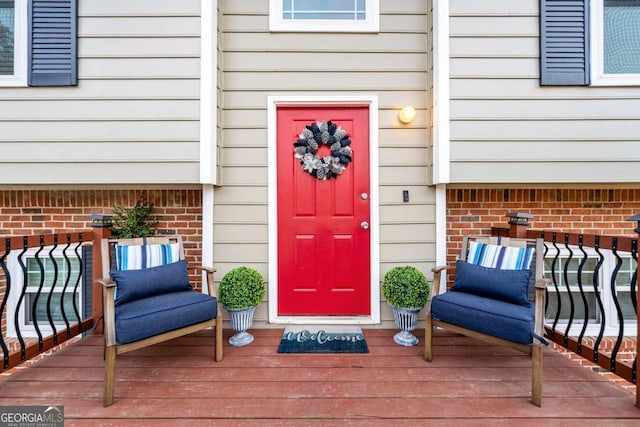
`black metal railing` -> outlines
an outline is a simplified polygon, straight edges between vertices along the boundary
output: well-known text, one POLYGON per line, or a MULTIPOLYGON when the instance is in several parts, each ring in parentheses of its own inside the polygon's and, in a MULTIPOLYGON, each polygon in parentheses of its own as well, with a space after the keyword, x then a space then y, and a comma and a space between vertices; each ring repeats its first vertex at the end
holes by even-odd
POLYGON ((3 356, 2 370, 6 370, 91 329, 93 322, 90 309, 91 280, 90 273, 85 281, 86 262, 91 264, 90 245, 93 235, 91 231, 84 233, 78 232, 0 238, 0 318, 2 322, 2 332, 0 336, 0 346, 3 356), (86 242, 83 235, 89 238, 86 242))

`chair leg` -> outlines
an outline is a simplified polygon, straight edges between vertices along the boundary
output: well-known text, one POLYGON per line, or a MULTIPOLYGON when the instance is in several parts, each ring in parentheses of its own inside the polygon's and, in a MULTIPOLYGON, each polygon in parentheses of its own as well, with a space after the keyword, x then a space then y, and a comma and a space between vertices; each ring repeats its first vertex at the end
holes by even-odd
POLYGON ((219 317, 216 323, 215 330, 216 341, 215 346, 215 360, 220 362, 223 358, 223 336, 222 319, 223 318, 219 317))
POLYGON ((532 389, 531 393, 532 397, 532 401, 535 405, 540 407, 542 404, 542 376, 543 354, 543 349, 542 345, 538 344, 533 344, 532 349, 532 389))
POLYGON ((105 349, 105 374, 104 383, 103 402, 103 406, 108 406, 112 404, 114 400, 114 388, 115 376, 116 354, 116 346, 106 346, 105 349))
POLYGON ((427 314, 425 321, 425 350, 424 359, 429 362, 433 361, 432 360, 432 341, 433 329, 431 319, 431 317, 427 314))

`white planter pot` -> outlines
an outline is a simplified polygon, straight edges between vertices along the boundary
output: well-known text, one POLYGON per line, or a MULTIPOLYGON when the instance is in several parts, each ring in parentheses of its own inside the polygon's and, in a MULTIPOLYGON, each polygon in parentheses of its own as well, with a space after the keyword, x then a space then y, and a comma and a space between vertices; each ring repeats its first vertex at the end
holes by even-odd
POLYGON ((402 308, 391 306, 393 308, 395 324, 401 331, 394 336, 394 342, 404 346, 416 346, 420 340, 411 333, 415 328, 417 323, 417 315, 421 308, 402 308))
POLYGON ((232 329, 237 332, 228 341, 231 346, 244 346, 250 344, 255 338, 249 333, 247 331, 250 327, 252 323, 254 314, 256 307, 252 307, 241 309, 231 309, 224 307, 229 312, 232 329))

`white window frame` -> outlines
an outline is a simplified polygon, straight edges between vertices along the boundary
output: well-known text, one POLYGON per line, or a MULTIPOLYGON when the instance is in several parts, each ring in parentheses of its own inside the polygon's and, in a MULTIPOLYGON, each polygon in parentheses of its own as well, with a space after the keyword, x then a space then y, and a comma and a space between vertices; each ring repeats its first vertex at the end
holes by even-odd
POLYGON ((14 75, 0 75, 0 87, 27 87, 27 64, 28 42, 28 0, 15 0, 14 31, 14 75))
POLYGON ((591 47, 591 86, 640 86, 640 74, 604 74, 604 46, 603 42, 604 32, 604 5, 603 0, 591 0, 591 8, 590 12, 591 18, 590 43, 591 47))
MULTIPOLYGON (((617 336, 619 328, 619 324, 616 310, 610 286, 610 279, 616 264, 616 259, 611 250, 604 250, 600 250, 604 258, 599 275, 599 288, 600 294, 603 304, 606 320, 604 336, 617 336)), ((601 325, 601 319, 590 319, 585 334, 587 336, 598 336, 601 325)), ((626 336, 637 334, 637 324, 636 319, 629 319, 624 322, 624 331, 626 336)), ((578 336, 582 328, 582 319, 574 319, 572 326, 569 332, 571 336, 578 336)), ((574 259, 581 259, 583 255, 577 246, 570 245, 574 259)), ((568 321, 564 319, 559 319, 556 329, 564 332, 568 321)), ((600 258, 593 248, 584 247, 588 257, 600 258)), ((549 292, 549 298, 555 299, 555 288, 551 282, 547 288, 549 292)), ((580 295, 578 286, 569 286, 574 299, 580 295)), ((560 250, 559 256, 566 259, 570 253, 563 247, 558 246, 560 250)), ((552 259, 556 254, 555 248, 550 247, 546 259, 552 259)), ((594 293, 592 283, 583 283, 583 286, 591 293, 594 293)), ((559 284, 558 288, 560 292, 566 293, 566 288, 563 284, 559 284)), ((545 319, 545 324, 552 325, 554 316, 545 319)), ((619 255, 626 256, 631 254, 619 251, 619 255)), ((562 276, 558 280, 563 281, 562 276)), ((597 307, 595 311, 600 311, 597 307)))
MULTIPOLYGON (((14 250, 7 256, 7 265, 12 279, 10 292, 7 307, 7 336, 13 338, 17 337, 14 319, 16 308, 24 285, 23 278, 23 273, 18 260, 18 255, 23 251, 19 250, 14 250)), ((31 307, 27 305, 27 293, 25 293, 18 314, 20 333, 25 338, 37 338, 38 334, 33 323, 27 323, 27 310, 31 310, 31 307)), ((84 311, 84 300, 82 280, 78 286, 78 309, 81 319, 84 311)), ((43 336, 50 336, 53 332, 48 321, 41 321, 37 324, 43 336)), ((29 259, 34 257, 39 248, 31 248, 26 251, 22 257, 23 263, 27 265, 29 259)), ((63 252, 64 246, 59 246, 53 253, 54 258, 63 258, 63 252)), ((50 246, 43 248, 39 256, 42 259, 49 258, 50 246)), ((49 295, 50 286, 43 286, 40 298, 45 298, 49 295)), ((58 331, 67 326, 61 321, 53 323, 58 331)), ((68 256, 75 258, 74 248, 73 246, 66 250, 68 256)), ((75 282, 68 285, 67 293, 73 293, 75 282)), ((64 281, 62 284, 58 283, 56 287, 64 285, 64 281)))
POLYGON ((333 20, 329 19, 307 20, 286 20, 282 18, 283 12, 283 0, 269 0, 269 29, 273 32, 366 32, 375 33, 379 32, 379 0, 365 0, 366 19, 362 20, 333 20))

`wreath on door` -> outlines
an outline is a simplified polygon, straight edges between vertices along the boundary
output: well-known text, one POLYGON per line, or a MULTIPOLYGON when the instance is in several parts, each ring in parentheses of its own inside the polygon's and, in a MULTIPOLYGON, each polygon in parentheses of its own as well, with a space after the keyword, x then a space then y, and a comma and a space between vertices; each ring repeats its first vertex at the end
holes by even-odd
POLYGON ((325 180, 334 178, 343 173, 347 166, 352 160, 352 150, 350 146, 351 142, 347 133, 339 126, 338 126, 330 120, 325 122, 323 121, 315 122, 308 125, 302 130, 297 141, 293 143, 295 155, 300 161, 302 169, 318 179, 325 180), (319 148, 324 145, 328 146, 330 150, 330 155, 320 158, 317 153, 319 148))

